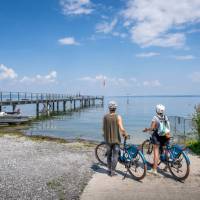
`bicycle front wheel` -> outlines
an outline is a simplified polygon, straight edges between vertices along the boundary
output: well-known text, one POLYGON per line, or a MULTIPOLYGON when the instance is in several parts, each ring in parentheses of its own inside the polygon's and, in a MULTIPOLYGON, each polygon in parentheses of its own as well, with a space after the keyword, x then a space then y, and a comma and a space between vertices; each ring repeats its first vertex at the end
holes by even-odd
POLYGON ((95 154, 96 158, 99 162, 101 164, 105 166, 107 166, 107 144, 105 142, 101 142, 103 143, 98 144, 95 149, 95 154))
POLYGON ((142 144, 142 152, 147 162, 147 164, 152 165, 153 165, 153 145, 151 141, 149 140, 145 140, 142 144))
POLYGON ((139 180, 143 179, 146 175, 147 166, 146 163, 145 159, 142 153, 143 152, 138 151, 137 155, 131 160, 127 167, 128 167, 127 169, 132 177, 134 178, 132 179, 139 180))
POLYGON ((185 153, 183 151, 179 153, 177 157, 172 160, 174 161, 169 162, 168 166, 171 173, 176 179, 181 181, 185 180, 188 176, 190 171, 190 164, 188 159, 185 153))

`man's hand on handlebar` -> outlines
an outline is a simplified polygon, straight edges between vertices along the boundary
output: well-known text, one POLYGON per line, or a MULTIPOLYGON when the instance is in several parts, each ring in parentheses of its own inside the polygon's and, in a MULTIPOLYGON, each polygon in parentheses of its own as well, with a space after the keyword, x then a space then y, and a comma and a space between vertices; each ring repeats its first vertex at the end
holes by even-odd
POLYGON ((130 134, 129 136, 126 132, 124 135, 123 133, 123 137, 126 139, 129 139, 130 138, 130 134))

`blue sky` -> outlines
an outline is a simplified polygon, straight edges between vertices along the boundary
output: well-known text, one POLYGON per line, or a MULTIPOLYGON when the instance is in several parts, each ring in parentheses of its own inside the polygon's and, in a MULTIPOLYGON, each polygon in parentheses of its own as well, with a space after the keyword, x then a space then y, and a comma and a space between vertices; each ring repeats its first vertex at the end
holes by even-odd
POLYGON ((110 95, 146 95, 169 94, 200 94, 200 1, 192 0, 158 0, 110 0, 106 1, 100 0, 22 0, 15 1, 10 0, 0 0, 0 91, 22 91, 43 92, 95 94, 110 95))

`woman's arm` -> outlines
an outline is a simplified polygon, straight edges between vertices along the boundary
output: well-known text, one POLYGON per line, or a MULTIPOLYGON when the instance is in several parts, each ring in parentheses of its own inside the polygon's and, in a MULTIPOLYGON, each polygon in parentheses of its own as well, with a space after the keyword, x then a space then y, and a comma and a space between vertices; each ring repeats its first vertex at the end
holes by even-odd
POLYGON ((142 131, 145 132, 150 131, 154 131, 157 127, 157 125, 155 121, 152 121, 151 126, 150 128, 146 128, 142 131))

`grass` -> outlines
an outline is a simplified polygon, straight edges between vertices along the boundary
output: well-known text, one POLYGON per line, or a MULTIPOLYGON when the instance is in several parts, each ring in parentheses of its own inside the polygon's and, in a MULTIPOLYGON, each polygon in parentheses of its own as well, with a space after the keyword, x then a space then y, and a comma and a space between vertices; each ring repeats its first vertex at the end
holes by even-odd
POLYGON ((64 200, 66 195, 65 195, 64 191, 65 189, 62 183, 63 181, 62 179, 58 179, 56 180, 52 180, 46 183, 49 188, 55 191, 58 195, 59 200, 64 200))
POLYGON ((200 155, 200 140, 189 140, 191 141, 187 141, 186 144, 188 148, 192 150, 192 151, 198 155, 200 155))

